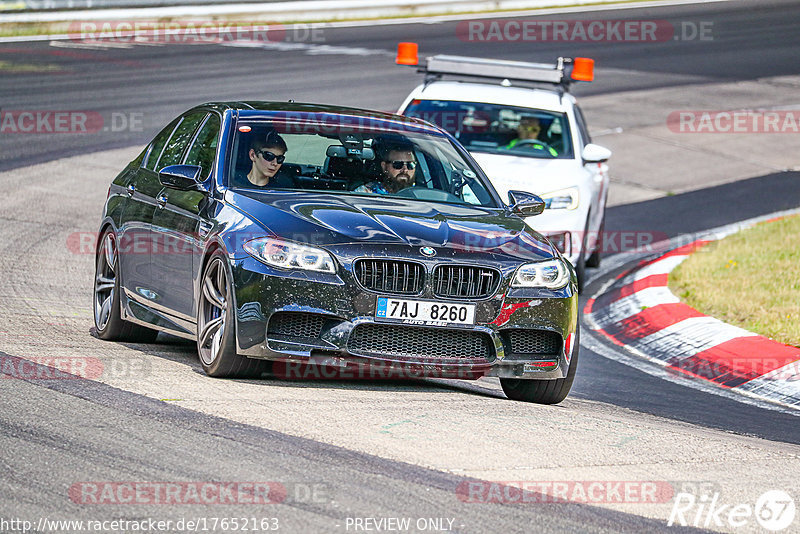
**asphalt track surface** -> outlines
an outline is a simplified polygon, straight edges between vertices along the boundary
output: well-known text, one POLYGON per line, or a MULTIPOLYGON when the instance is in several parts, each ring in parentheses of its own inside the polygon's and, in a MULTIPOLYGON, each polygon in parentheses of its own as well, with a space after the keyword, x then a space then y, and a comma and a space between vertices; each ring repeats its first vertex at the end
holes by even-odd
MULTIPOLYGON (((324 45, 343 49, 281 51, 221 46, 137 46, 126 49, 62 48, 43 43, 0 44, 0 61, 49 69, 39 73, 10 72, 0 78, 0 102, 3 110, 95 110, 104 115, 141 113, 142 128, 136 131, 102 132, 91 135, 3 135, 0 139, 0 170, 11 170, 72 155, 144 143, 169 119, 201 100, 247 99, 315 101, 391 110, 420 79, 392 64, 393 48, 399 40, 417 40, 423 52, 548 61, 555 55, 589 55, 615 74, 577 91, 578 95, 632 89, 797 74, 796 52, 800 47, 800 6, 787 2, 733 2, 717 4, 603 13, 600 18, 715 22, 714 42, 669 42, 645 45, 607 43, 587 47, 565 43, 525 44, 464 43, 455 38, 455 23, 326 29, 324 45)), ((3 406, 0 422, 4 472, 0 485, 1 516, 82 517, 87 509, 63 497, 75 480, 282 480, 291 490, 322 481, 335 498, 316 501, 292 495, 277 512, 285 531, 343 531, 345 516, 457 517, 454 529, 465 532, 528 531, 627 532, 664 530, 665 521, 582 504, 534 506, 468 505, 453 498, 462 476, 209 415, 90 380, 1 380, 3 406)), ((580 369, 566 410, 588 411, 600 404, 736 434, 759 437, 779 444, 800 444, 796 416, 741 403, 662 380, 582 349, 580 369)), ((672 237, 800 205, 800 173, 779 173, 660 199, 609 208, 607 229, 658 229, 672 237)), ((19 256, 13 263, 3 263, 6 278, 23 281, 11 288, 18 298, 59 300, 69 277, 29 285, 11 269, 25 265, 49 274, 58 270, 39 256, 26 255, 54 231, 40 219, 59 203, 58 168, 50 177, 39 177, 42 206, 31 197, 29 217, 3 217, 2 248, 19 256)), ((93 518, 211 515, 199 509, 109 506, 90 510, 93 518)), ((60 344, 47 325, 38 325, 29 303, 11 323, 31 322, 31 351, 0 355, 5 359, 36 355, 36 346, 60 344)), ((468 393, 487 404, 502 395, 477 388, 426 383, 416 389, 433 397, 468 393)), ((173 342, 158 357, 170 360, 190 357, 192 346, 173 342)), ((231 507, 224 515, 253 515, 248 507, 231 507)), ((82 220, 91 220, 101 206, 91 205, 82 220)), ((587 13, 558 19, 597 17, 587 13)), ((401 391, 413 386, 387 384, 401 391)), ((534 455, 558 453, 531 449, 534 455)), ((133 347, 148 356, 152 349, 133 347)), ((366 387, 370 393, 385 386, 366 387)), ((324 393, 326 386, 309 388, 324 393)))

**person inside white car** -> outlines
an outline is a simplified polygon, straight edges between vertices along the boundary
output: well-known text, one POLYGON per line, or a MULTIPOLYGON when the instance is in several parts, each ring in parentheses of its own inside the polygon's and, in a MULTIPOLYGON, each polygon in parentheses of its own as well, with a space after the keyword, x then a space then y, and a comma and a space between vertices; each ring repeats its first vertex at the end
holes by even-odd
POLYGON ((535 149, 546 150, 554 157, 558 157, 558 153, 553 147, 546 143, 536 142, 542 140, 543 129, 539 118, 532 116, 524 116, 520 119, 517 131, 518 137, 507 144, 504 148, 508 149, 512 149, 516 147, 520 148, 523 146, 530 146, 535 149))

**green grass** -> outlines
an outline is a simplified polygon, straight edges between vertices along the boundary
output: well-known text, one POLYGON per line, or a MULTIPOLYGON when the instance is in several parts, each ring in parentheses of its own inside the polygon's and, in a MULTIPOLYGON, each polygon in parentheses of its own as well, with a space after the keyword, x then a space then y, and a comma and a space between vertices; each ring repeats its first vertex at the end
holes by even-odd
POLYGON ((800 215, 763 223, 710 244, 694 253, 669 275, 669 289, 684 302, 703 313, 786 344, 800 347, 800 215))
POLYGON ((0 60, 0 72, 11 73, 31 73, 50 72, 59 71, 62 69, 58 65, 42 64, 28 64, 14 63, 0 60))

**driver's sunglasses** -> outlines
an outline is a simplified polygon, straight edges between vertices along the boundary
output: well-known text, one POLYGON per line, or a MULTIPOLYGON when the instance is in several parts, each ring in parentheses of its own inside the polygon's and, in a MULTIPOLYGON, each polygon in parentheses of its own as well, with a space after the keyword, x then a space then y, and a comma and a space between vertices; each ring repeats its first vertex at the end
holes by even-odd
POLYGON ((267 162, 271 162, 276 159, 278 164, 282 164, 285 160, 285 155, 276 155, 270 151, 264 150, 259 153, 267 162))
POLYGON ((400 170, 405 167, 409 170, 414 170, 417 164, 416 162, 410 161, 406 161, 397 160, 389 162, 395 170, 400 170))

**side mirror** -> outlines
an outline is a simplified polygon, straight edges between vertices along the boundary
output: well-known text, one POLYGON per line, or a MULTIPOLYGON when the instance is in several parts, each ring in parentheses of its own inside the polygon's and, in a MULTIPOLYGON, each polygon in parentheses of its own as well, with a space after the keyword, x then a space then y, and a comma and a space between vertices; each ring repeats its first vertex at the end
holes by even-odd
POLYGON ((201 189, 199 180, 202 170, 201 166, 191 165, 171 165, 163 168, 159 171, 159 180, 162 185, 169 188, 187 191, 192 190, 199 190, 201 189))
POLYGON ((595 144, 588 144, 583 148, 582 157, 584 163, 599 163, 607 161, 611 157, 612 153, 609 149, 595 144))
POLYGON ((545 201, 537 195, 522 191, 512 190, 508 192, 511 211, 519 216, 526 217, 541 214, 545 208, 545 201))

